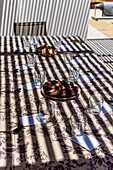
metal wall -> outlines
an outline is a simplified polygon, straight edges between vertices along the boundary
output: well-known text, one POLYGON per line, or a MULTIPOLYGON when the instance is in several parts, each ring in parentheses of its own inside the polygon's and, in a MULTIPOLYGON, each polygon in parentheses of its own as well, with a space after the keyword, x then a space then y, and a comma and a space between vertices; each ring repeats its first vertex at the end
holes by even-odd
POLYGON ((0 35, 14 35, 13 23, 14 21, 18 22, 27 21, 25 22, 35 21, 33 22, 40 21, 46 21, 47 33, 49 35, 78 35, 83 39, 85 40, 86 38, 88 26, 88 21, 90 4, 90 0, 0 0, 1 6, 1 14, 0 19, 1 17, 0 23, 1 21, 0 28, 0 35))

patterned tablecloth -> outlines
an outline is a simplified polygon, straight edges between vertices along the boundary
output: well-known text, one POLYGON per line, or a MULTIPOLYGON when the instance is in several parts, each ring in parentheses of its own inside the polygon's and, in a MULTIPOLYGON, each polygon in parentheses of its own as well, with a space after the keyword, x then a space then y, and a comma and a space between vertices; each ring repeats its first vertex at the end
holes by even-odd
POLYGON ((25 170, 23 169, 42 170, 113 170, 113 112, 112 110, 106 113, 95 116, 89 113, 88 108, 88 101, 90 96, 97 93, 101 94, 106 102, 110 102, 110 97, 113 97, 113 73, 106 66, 78 36, 60 36, 62 37, 55 36, 34 37, 36 42, 38 39, 39 45, 45 45, 43 44, 53 45, 54 40, 61 40, 62 44, 58 50, 57 55, 50 57, 36 56, 36 66, 32 69, 20 70, 17 72, 12 71, 18 66, 26 64, 26 53, 35 52, 34 46, 29 49, 23 49, 23 39, 25 38, 29 39, 29 37, 0 37, 0 170, 18 169, 25 170), (64 64, 64 60, 63 51, 71 51, 75 53, 74 58, 74 64, 80 68, 80 78, 77 83, 81 89, 81 94, 73 100, 65 101, 53 101, 55 105, 55 116, 54 121, 45 125, 41 124, 37 125, 23 127, 21 132, 14 134, 9 132, 16 128, 20 125, 19 117, 37 114, 39 101, 44 102, 45 98, 41 95, 40 89, 26 90, 22 88, 22 85, 34 81, 34 71, 40 72, 41 69, 46 70, 46 81, 53 79, 63 79, 67 80, 69 76, 69 69, 72 63, 64 64), (73 115, 85 114, 88 120, 85 132, 88 135, 97 139, 102 144, 91 151, 87 150, 81 146, 70 140, 71 132, 70 116, 73 115), (19 88, 21 88, 20 93, 9 92, 19 88), (95 72, 87 72, 89 69, 95 72), (14 52, 17 47, 21 48, 14 52))

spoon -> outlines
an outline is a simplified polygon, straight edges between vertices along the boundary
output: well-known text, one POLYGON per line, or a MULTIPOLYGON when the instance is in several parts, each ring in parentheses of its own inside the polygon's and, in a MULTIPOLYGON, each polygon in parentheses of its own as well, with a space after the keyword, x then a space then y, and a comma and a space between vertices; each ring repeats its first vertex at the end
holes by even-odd
POLYGON ((20 126, 11 131, 0 131, 0 133, 13 134, 17 134, 21 132, 23 128, 23 126, 20 126))

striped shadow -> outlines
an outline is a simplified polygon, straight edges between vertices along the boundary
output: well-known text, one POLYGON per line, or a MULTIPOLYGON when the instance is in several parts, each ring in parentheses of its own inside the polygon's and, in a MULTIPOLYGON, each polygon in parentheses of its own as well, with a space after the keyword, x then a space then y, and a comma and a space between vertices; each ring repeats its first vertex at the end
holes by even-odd
POLYGON ((46 21, 47 35, 76 35, 80 36, 83 40, 86 40, 87 33, 88 27, 89 14, 90 4, 90 0, 54 0, 56 1, 50 0, 4 0, 2 5, 1 8, 1 14, 0 31, 0 35, 4 35, 5 36, 10 35, 14 35, 14 22, 41 22, 46 21))

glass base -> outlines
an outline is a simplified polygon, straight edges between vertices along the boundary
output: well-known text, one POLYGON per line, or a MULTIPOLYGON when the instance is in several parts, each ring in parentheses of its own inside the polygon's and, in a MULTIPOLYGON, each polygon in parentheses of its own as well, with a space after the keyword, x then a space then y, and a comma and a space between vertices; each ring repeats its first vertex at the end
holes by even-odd
POLYGON ((72 131, 72 135, 75 136, 83 136, 84 134, 84 132, 83 131, 79 132, 76 132, 76 133, 72 131))
POLYGON ((99 115, 100 114, 100 110, 94 109, 96 108, 92 108, 88 111, 92 114, 95 115, 99 115))
POLYGON ((52 120, 51 119, 49 116, 48 118, 44 117, 45 116, 41 113, 40 112, 38 116, 37 114, 37 120, 41 123, 43 124, 48 123, 52 120))
POLYGON ((35 82, 36 89, 37 88, 41 88, 42 86, 40 82, 39 83, 35 82))
POLYGON ((28 64, 29 69, 30 68, 34 68, 36 66, 33 64, 28 64))

